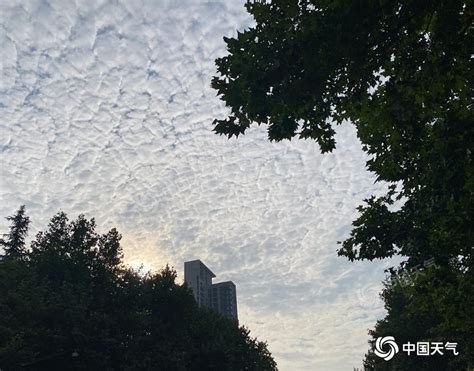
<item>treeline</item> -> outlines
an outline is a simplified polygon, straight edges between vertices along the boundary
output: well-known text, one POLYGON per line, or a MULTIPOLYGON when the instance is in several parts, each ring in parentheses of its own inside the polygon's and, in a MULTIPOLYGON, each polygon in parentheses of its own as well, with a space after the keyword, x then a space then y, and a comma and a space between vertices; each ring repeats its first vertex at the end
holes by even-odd
POLYGON ((25 240, 28 230, 29 221, 23 205, 15 215, 7 218, 11 223, 10 231, 0 241, 4 251, 0 261, 0 367, 1 371, 28 370, 276 370, 276 364, 265 344, 249 336, 249 330, 232 320, 198 307, 189 288, 176 283, 176 271, 167 266, 158 273, 140 274, 124 264, 122 249, 120 245, 121 236, 115 228, 104 234, 97 233, 94 219, 88 220, 82 215, 71 222, 62 211, 52 218, 46 231, 38 233, 28 249, 25 240))

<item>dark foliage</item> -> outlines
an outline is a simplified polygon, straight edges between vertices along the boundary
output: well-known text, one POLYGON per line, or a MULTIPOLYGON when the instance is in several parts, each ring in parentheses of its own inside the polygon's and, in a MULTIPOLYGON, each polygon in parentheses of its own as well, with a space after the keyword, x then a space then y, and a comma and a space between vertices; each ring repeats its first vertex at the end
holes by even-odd
MULTIPOLYGON (((102 236, 96 232, 94 219, 88 220, 82 216, 70 222, 65 213, 59 213, 52 218, 47 230, 38 234, 28 250, 24 248, 24 238, 21 244, 22 255, 7 253, 0 261, 0 368, 5 371, 22 370, 266 370, 276 370, 276 365, 265 344, 249 336, 249 330, 209 310, 198 308, 189 288, 176 283, 176 272, 167 266, 158 273, 139 274, 123 264, 119 233, 114 228, 102 236)), ((28 229, 20 229, 26 219, 23 206, 15 217, 9 218, 12 223, 11 231, 20 230, 23 237, 28 229)))
POLYGON ((25 243, 25 239, 27 235, 29 223, 29 218, 25 214, 25 207, 26 206, 22 205, 15 215, 7 217, 6 219, 11 222, 10 230, 8 234, 4 234, 0 241, 0 245, 4 251, 4 259, 19 259, 23 258, 26 252, 25 243))
MULTIPOLYGON (((335 149, 334 126, 348 120, 355 126, 364 151, 368 154, 367 168, 389 186, 385 196, 368 198, 359 209, 361 215, 354 221, 351 233, 337 253, 351 260, 378 259, 399 255, 406 259, 401 266, 391 271, 393 276, 404 270, 412 271, 431 258, 439 268, 431 280, 418 280, 410 287, 418 293, 398 301, 399 293, 389 286, 383 293, 389 316, 377 325, 374 336, 395 334, 395 327, 405 323, 406 338, 458 340, 465 354, 446 364, 446 369, 474 368, 473 325, 472 307, 474 182, 473 162, 474 142, 472 53, 474 8, 472 2, 456 0, 412 1, 279 0, 268 2, 249 2, 246 7, 255 20, 255 26, 231 38, 225 38, 229 54, 216 60, 218 74, 212 79, 212 85, 231 110, 229 117, 215 120, 215 132, 229 137, 241 135, 254 123, 268 125, 268 138, 277 141, 294 137, 315 139, 323 153, 335 149), (429 315, 422 310, 436 302, 429 315), (451 300, 441 299, 449 291, 451 300), (412 321, 404 320, 408 314, 412 321)), ((430 365, 406 364, 398 368, 396 360, 385 365, 387 369, 429 369, 430 365)))

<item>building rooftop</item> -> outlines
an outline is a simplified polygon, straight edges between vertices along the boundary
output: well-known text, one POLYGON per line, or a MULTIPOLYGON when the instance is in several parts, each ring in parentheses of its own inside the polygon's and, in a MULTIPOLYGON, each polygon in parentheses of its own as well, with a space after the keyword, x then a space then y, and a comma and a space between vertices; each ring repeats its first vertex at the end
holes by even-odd
POLYGON ((234 286, 236 285, 232 282, 234 281, 225 281, 223 282, 219 282, 211 284, 214 286, 219 285, 225 285, 223 284, 227 285, 230 284, 234 286))
POLYGON ((201 260, 197 259, 195 260, 185 262, 185 266, 186 264, 199 263, 208 271, 208 272, 214 279, 216 276, 201 260))

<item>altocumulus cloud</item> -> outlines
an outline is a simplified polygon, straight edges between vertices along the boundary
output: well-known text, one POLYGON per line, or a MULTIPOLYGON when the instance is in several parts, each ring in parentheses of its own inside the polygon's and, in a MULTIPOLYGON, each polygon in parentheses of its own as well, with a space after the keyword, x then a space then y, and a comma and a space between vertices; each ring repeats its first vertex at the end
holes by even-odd
MULTIPOLYGON (((95 217, 101 230, 115 226, 123 233, 126 256, 129 263, 157 269, 168 262, 182 272, 183 260, 200 258, 221 277, 237 283, 240 321, 250 327, 254 336, 267 340, 281 370, 346 370, 359 365, 367 348, 367 330, 384 312, 376 296, 386 263, 350 263, 336 256, 337 242, 347 236, 361 199, 381 190, 364 166, 366 160, 350 124, 340 126, 337 133, 338 148, 333 154, 321 155, 316 144, 309 141, 268 143, 264 130, 254 129, 238 140, 229 140, 212 134, 212 119, 227 112, 209 85, 214 71, 214 59, 226 53, 222 37, 235 35, 235 30, 251 26, 252 22, 240 1, 43 1, 2 2, 0 22, 0 86, 1 216, 9 215, 20 205, 25 203, 36 228, 41 228, 59 208, 73 217, 80 213, 95 217)), ((0 226, 4 231, 8 224, 2 219, 0 226)))

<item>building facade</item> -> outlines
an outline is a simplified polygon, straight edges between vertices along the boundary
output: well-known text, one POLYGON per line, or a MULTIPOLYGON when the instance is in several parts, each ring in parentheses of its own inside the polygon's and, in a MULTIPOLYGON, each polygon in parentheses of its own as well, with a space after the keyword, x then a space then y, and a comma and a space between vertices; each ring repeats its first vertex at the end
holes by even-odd
POLYGON ((212 308, 223 315, 232 318, 237 319, 237 309, 236 290, 236 286, 232 281, 224 282, 213 284, 211 288, 212 291, 211 296, 212 303, 212 308))
POLYGON ((192 260, 184 263, 185 276, 185 280, 188 285, 192 290, 195 298, 199 306, 204 306, 211 307, 211 293, 212 279, 217 276, 206 266, 199 260, 192 260))
POLYGON ((199 260, 184 262, 185 277, 185 281, 192 290, 195 298, 199 306, 205 306, 213 309, 220 314, 238 320, 237 311, 237 307, 236 288, 235 284, 231 281, 222 282, 213 284, 212 281, 216 276, 206 265, 199 260))

